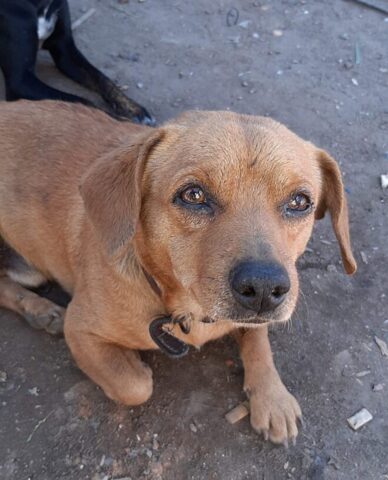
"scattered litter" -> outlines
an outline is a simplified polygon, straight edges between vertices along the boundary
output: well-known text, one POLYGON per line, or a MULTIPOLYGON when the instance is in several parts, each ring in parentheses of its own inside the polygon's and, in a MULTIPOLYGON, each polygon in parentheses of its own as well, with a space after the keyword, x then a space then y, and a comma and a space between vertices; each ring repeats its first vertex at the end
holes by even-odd
POLYGON ((371 371, 370 370, 366 370, 364 371, 363 371, 356 373, 356 377, 360 378, 365 376, 371 373, 371 371))
POLYGON ((360 251, 360 255, 362 259, 362 261, 366 264, 368 264, 368 261, 367 256, 364 251, 360 251))
POLYGON ((381 186, 383 189, 388 188, 388 174, 381 174, 380 177, 381 182, 381 186))
POLYGON ((228 27, 234 26, 237 24, 239 17, 239 11, 237 8, 233 7, 228 12, 226 18, 226 23, 228 27))
POLYGON ((279 37, 283 36, 283 31, 279 29, 274 29, 276 30, 273 30, 272 34, 274 35, 272 36, 279 37))
POLYGON ((242 87, 248 87, 249 85, 250 84, 246 81, 242 81, 241 84, 242 87))
POLYGON ((255 32, 253 34, 252 32, 252 37, 256 39, 259 39, 260 37, 259 33, 255 32))
POLYGON ((138 82, 136 85, 138 89, 142 89, 144 85, 142 82, 138 82))
POLYGON ((352 429, 356 431, 369 422, 373 419, 372 415, 366 408, 362 408, 362 409, 351 417, 347 419, 347 421, 349 425, 352 429))
POLYGON ((320 239, 320 242, 326 245, 331 245, 332 243, 333 242, 324 239, 320 239))
POLYGON ((238 422, 244 418, 249 414, 249 403, 250 402, 246 401, 241 403, 228 412, 225 416, 226 420, 231 424, 234 424, 238 422))
POLYGON ((0 383, 5 383, 7 380, 7 373, 4 371, 0 371, 0 383))
POLYGON ((361 63, 361 53, 360 48, 358 43, 356 43, 355 48, 355 63, 356 65, 360 65, 361 63))
POLYGON ((388 6, 387 6, 385 1, 383 0, 351 0, 354 2, 368 7, 375 10, 380 11, 378 12, 388 13, 388 6))
POLYGON ((46 422, 49 417, 54 413, 54 410, 52 410, 52 411, 48 413, 48 415, 38 422, 34 427, 31 433, 28 437, 26 441, 28 443, 30 442, 34 434, 41 425, 46 422))
POLYGON ((77 28, 90 18, 96 11, 96 9, 94 8, 90 8, 87 12, 82 15, 78 19, 73 22, 71 26, 72 30, 74 30, 77 28))
POLYGON ((378 384, 373 384, 372 387, 372 391, 374 392, 378 392, 383 390, 384 389, 384 385, 380 383, 378 384))
POLYGON ((246 20, 241 22, 237 25, 242 28, 247 29, 249 25, 251 22, 250 20, 246 20))
POLYGON ((356 78, 352 78, 351 80, 353 84, 353 85, 358 86, 359 84, 356 78))
POLYGON ((29 394, 30 394, 34 396, 39 396, 39 391, 38 387, 32 387, 34 388, 28 389, 29 394))
POLYGON ((385 341, 375 336, 374 339, 380 350, 382 355, 388 357, 388 347, 385 341))

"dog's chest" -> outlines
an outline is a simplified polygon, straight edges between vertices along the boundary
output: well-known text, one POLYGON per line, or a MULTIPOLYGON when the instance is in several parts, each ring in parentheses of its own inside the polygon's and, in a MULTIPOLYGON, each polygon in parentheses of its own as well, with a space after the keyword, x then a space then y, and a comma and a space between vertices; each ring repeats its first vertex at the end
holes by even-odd
POLYGON ((37 28, 38 38, 41 43, 45 40, 50 37, 54 30, 58 17, 57 12, 50 9, 51 4, 50 4, 39 14, 37 22, 37 28))

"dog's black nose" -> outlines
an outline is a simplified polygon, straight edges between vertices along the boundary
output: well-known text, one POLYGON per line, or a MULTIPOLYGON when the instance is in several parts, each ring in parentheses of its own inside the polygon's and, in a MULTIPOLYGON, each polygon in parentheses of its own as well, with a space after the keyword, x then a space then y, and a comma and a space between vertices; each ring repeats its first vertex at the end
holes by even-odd
POLYGON ((290 282, 288 274, 283 267, 276 263, 268 263, 257 261, 243 261, 235 266, 230 275, 230 285, 235 299, 244 307, 255 312, 260 313, 271 311, 281 304, 290 288, 290 282))

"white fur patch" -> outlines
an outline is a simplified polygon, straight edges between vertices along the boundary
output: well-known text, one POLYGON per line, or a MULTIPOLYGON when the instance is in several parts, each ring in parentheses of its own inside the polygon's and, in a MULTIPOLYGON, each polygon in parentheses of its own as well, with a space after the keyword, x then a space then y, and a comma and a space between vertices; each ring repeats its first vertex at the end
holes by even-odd
POLYGON ((22 272, 18 272, 14 270, 7 270, 7 274, 9 278, 23 286, 28 287, 37 287, 42 284, 46 282, 47 280, 39 271, 33 270, 22 272))
POLYGON ((48 8, 48 6, 44 11, 42 16, 38 17, 37 29, 38 37, 40 41, 43 41, 50 37, 50 36, 53 32, 57 21, 57 14, 56 12, 52 13, 51 17, 47 18, 46 19, 46 15, 48 8))

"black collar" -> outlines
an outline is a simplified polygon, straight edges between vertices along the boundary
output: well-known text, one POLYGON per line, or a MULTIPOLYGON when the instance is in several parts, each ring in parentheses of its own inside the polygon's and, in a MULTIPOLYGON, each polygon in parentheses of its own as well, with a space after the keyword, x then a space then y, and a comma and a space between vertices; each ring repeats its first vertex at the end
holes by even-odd
MULTIPOLYGON (((169 356, 175 358, 179 358, 187 354, 189 347, 186 343, 177 338, 163 328, 165 325, 169 324, 172 326, 175 322, 171 316, 161 316, 154 319, 149 326, 149 332, 152 339, 161 350, 169 356)), ((152 276, 143 268, 142 268, 144 275, 153 291, 161 298, 161 290, 152 276)), ((186 330, 183 323, 179 322, 182 332, 188 333, 188 330, 186 330)))

